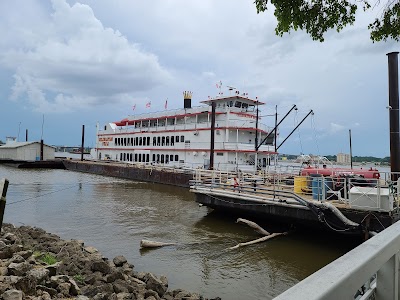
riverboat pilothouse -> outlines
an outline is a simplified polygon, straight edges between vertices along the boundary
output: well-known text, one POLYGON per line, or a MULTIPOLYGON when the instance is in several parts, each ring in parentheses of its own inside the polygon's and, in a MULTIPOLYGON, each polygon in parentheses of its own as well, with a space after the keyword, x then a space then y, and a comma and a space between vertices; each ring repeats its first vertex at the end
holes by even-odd
POLYGON ((95 153, 95 157, 100 160, 112 160, 130 163, 136 163, 191 168, 210 168, 210 161, 213 169, 231 171, 244 170, 253 170, 267 166, 276 154, 274 150, 274 135, 270 134, 266 139, 272 128, 258 122, 258 106, 266 104, 239 94, 211 98, 202 102, 205 106, 191 107, 192 92, 184 92, 184 108, 130 116, 120 121, 107 124, 103 127, 98 129, 95 153), (213 124, 213 106, 215 106, 215 120, 213 124), (211 135, 214 131, 214 141, 212 142, 211 135), (211 159, 211 153, 215 153, 211 159))

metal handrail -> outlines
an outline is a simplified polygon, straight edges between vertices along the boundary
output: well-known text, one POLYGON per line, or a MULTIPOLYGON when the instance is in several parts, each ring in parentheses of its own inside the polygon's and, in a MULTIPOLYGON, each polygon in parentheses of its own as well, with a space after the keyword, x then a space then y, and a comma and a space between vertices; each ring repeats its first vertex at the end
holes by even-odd
POLYGON ((399 261, 400 239, 400 223, 397 222, 349 252, 303 280, 288 290, 278 296, 273 300, 289 300, 306 299, 311 300, 322 299, 326 300, 347 299, 399 299, 399 261))

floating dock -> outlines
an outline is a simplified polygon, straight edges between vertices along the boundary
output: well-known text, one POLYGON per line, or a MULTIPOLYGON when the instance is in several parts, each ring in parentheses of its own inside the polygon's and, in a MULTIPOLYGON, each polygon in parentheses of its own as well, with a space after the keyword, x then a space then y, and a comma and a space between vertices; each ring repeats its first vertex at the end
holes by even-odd
POLYGON ((359 178, 349 177, 337 178, 315 177, 291 176, 287 174, 277 173, 261 174, 257 176, 243 176, 237 180, 241 183, 236 185, 229 174, 215 172, 211 173, 198 170, 191 186, 191 192, 196 193, 196 201, 201 204, 216 209, 241 214, 252 215, 264 219, 271 219, 286 223, 297 223, 319 227, 341 233, 355 234, 381 231, 399 220, 400 214, 399 206, 398 183, 393 184, 386 178, 365 180, 359 178))

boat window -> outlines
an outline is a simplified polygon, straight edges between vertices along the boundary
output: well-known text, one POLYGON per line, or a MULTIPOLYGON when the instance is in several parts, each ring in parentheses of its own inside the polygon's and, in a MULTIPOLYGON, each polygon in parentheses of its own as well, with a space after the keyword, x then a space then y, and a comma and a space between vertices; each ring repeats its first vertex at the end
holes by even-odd
POLYGON ((167 155, 169 154, 165 155, 165 163, 168 163, 169 161, 169 155, 167 155))
POLYGON ((239 101, 235 101, 235 107, 240 108, 242 104, 243 103, 239 101))
POLYGON ((219 152, 215 154, 218 156, 223 156, 225 154, 223 153, 219 152))
POLYGON ((147 155, 143 154, 142 155, 142 162, 145 162, 145 156, 147 155))
POLYGON ((107 128, 106 124, 104 127, 104 130, 108 129, 107 128))
POLYGON ((142 137, 139 137, 139 146, 142 146, 142 137))
POLYGON ((117 138, 114 138, 114 144, 117 145, 117 138))
POLYGON ((170 155, 170 161, 173 161, 173 155, 170 155))
POLYGON ((171 136, 171 146, 174 146, 174 136, 171 136))
POLYGON ((160 154, 157 154, 157 163, 161 162, 160 161, 160 154))
POLYGON ((134 161, 137 162, 138 160, 137 153, 135 153, 134 157, 134 161))
POLYGON ((166 145, 165 144, 165 137, 163 135, 162 140, 162 146, 166 145))
POLYGON ((152 159, 153 162, 155 162, 156 158, 156 156, 157 155, 153 154, 152 159))
POLYGON ((156 137, 153 137, 153 146, 156 146, 156 137))
POLYGON ((161 146, 160 145, 161 138, 159 137, 157 137, 157 146, 161 146))
POLYGON ((228 106, 231 107, 233 106, 233 101, 229 101, 228 106))
POLYGON ((143 161, 141 159, 141 154, 138 154, 139 162, 143 161))
POLYGON ((177 155, 175 155, 175 161, 179 161, 179 156, 177 155))
POLYGON ((134 143, 134 138, 132 136, 131 140, 131 144, 133 147, 134 143))
POLYGON ((164 154, 161 154, 161 163, 164 163, 164 154))
POLYGON ((150 137, 147 137, 147 143, 146 143, 149 147, 150 143, 150 137))
POLYGON ((184 137, 183 134, 180 138, 180 142, 184 142, 184 137))
POLYGON ((149 162, 150 158, 150 154, 146 154, 146 162, 149 162))
POLYGON ((169 136, 167 136, 166 139, 166 146, 169 146, 169 136))
POLYGON ((137 137, 135 138, 136 142, 136 146, 140 145, 139 144, 138 140, 139 142, 139 138, 137 137))
POLYGON ((247 103, 243 103, 242 106, 243 108, 247 108, 248 106, 248 104, 247 103))
POLYGON ((176 140, 174 141, 179 142, 179 136, 176 136, 176 140))
POLYGON ((122 161, 122 153, 120 153, 120 161, 122 161))

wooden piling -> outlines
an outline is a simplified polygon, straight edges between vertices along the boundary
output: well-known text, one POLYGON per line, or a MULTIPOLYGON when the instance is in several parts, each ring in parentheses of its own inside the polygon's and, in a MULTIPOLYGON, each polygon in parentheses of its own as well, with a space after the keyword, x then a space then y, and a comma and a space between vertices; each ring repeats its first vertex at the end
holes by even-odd
POLYGON ((0 204, 0 232, 2 227, 4 214, 5 210, 6 200, 7 189, 8 191, 9 180, 4 178, 0 182, 0 189, 1 193, 0 204))

